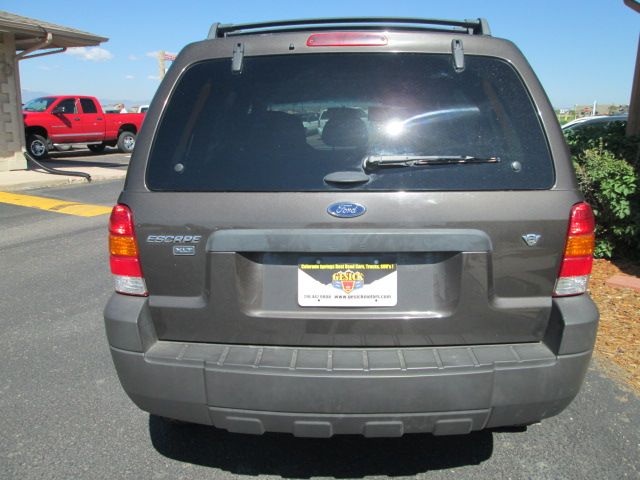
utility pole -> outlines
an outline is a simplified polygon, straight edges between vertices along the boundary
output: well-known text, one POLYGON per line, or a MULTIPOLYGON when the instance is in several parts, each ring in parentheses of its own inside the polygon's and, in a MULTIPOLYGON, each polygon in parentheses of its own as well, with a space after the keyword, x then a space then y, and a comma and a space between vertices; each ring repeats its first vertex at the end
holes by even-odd
MULTIPOLYGON (((640 39, 639 39, 637 56, 636 57, 635 70, 629 107, 627 127, 626 128, 626 133, 627 137, 640 135, 640 39)), ((637 13, 640 13, 640 2, 637 0, 623 0, 625 5, 632 9, 637 13)))
POLYGON ((158 58, 159 74, 159 78, 161 81, 164 77, 166 72, 165 63, 165 51, 158 51, 158 58))
POLYGON ((626 131, 626 136, 636 136, 640 135, 640 40, 639 38, 638 46, 638 50, 636 58, 635 72, 632 87, 631 97, 629 106, 628 119, 626 131))

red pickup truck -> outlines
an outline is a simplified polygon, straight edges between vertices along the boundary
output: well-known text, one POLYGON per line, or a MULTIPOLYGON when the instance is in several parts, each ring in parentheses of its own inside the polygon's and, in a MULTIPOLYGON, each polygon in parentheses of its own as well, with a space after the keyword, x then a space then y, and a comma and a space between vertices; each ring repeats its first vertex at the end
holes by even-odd
POLYGON ((139 131, 145 115, 136 113, 127 114, 111 113, 104 113, 100 104, 95 97, 65 95, 63 96, 47 96, 34 99, 23 106, 23 115, 28 153, 36 159, 45 158, 52 147, 58 144, 86 144, 92 152, 102 152, 106 146, 117 146, 122 153, 131 153, 134 147, 136 136, 139 131))

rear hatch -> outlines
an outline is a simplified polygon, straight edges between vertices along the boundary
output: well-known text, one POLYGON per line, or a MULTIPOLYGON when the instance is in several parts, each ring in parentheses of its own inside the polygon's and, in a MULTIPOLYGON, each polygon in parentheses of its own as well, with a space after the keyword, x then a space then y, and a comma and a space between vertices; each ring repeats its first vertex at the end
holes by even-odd
POLYGON ((331 346, 461 345, 541 341, 552 308, 551 296, 565 240, 569 209, 578 200, 574 191, 554 190, 554 168, 547 140, 528 91, 511 64, 497 58, 467 55, 463 72, 455 69, 450 55, 421 53, 360 53, 245 56, 241 74, 232 73, 230 58, 210 59, 193 64, 179 78, 163 112, 148 155, 145 189, 126 189, 120 200, 132 207, 153 322, 162 340, 263 345, 331 346))

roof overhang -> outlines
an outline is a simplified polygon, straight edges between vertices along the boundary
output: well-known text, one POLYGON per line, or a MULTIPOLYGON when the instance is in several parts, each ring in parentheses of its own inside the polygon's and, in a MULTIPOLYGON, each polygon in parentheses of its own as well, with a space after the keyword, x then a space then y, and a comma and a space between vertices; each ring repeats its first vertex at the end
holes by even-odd
POLYGON ((0 11, 0 33, 10 33, 14 35, 16 52, 30 50, 47 41, 48 37, 51 39, 44 48, 51 49, 63 49, 77 47, 96 46, 103 42, 108 41, 108 38, 99 36, 91 33, 51 23, 17 15, 8 12, 0 11))

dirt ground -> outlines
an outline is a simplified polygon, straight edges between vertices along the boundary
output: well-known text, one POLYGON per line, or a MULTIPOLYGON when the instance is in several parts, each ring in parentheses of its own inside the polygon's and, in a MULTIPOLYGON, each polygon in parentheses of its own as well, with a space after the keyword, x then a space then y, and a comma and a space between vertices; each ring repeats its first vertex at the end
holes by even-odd
POLYGON ((633 387, 636 392, 640 392, 640 291, 607 286, 604 282, 611 276, 622 273, 640 276, 640 265, 619 262, 615 263, 605 260, 595 260, 593 271, 589 286, 589 290, 600 311, 600 323, 596 345, 597 354, 611 360, 626 371, 625 379, 633 387))

